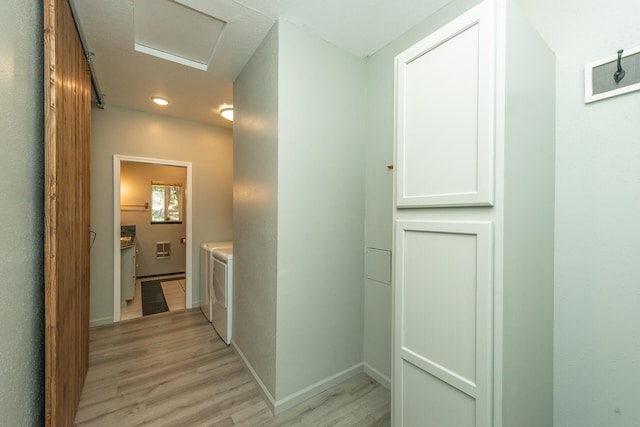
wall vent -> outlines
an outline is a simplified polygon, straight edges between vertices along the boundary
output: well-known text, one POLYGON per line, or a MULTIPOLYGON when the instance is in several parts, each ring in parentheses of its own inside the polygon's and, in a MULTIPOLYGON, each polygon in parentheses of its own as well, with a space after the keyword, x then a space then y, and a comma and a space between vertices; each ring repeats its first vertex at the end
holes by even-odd
POLYGON ((170 257, 170 250, 171 244, 168 240, 163 242, 156 242, 156 257, 157 259, 161 259, 170 257))

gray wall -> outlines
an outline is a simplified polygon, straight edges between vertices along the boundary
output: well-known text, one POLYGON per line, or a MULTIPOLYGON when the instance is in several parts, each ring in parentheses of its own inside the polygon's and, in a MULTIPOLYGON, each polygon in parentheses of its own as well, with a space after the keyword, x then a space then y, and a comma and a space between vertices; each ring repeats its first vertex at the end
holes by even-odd
POLYGON ((44 383, 43 245, 43 157, 43 29, 42 1, 0 1, 0 152, 0 182, 2 182, 3 218, 0 225, 0 274, 2 281, 0 288, 0 391, 0 424, 17 426, 43 425, 44 383))
POLYGON ((113 322, 113 154, 191 162, 193 167, 193 241, 187 243, 192 245, 193 263, 193 306, 199 306, 200 245, 205 242, 231 240, 233 232, 232 213, 233 147, 231 130, 177 119, 120 108, 108 105, 105 110, 94 109, 92 114, 91 181, 91 222, 97 236, 91 255, 91 305, 90 314, 92 325, 113 322))
POLYGON ((278 26, 274 26, 234 83, 234 234, 234 308, 233 339, 236 346, 245 356, 271 396, 275 396, 276 378, 276 303, 278 157, 278 26))
POLYGON ((281 399, 362 362, 363 330, 363 293, 364 167, 362 130, 364 125, 365 89, 365 62, 285 21, 281 21, 279 51, 278 206, 277 398, 281 399))
MULTIPOLYGON (((135 274, 139 277, 185 272, 186 264, 186 244, 181 243, 181 239, 186 236, 186 217, 181 223, 159 224, 151 224, 151 208, 146 209, 137 207, 131 208, 123 207, 120 211, 121 225, 136 225, 136 248, 138 252, 136 256, 137 269, 135 274), (156 259, 156 243, 165 241, 171 242, 171 253, 169 257, 156 259)), ((151 181, 157 181, 183 184, 183 211, 181 215, 185 215, 186 198, 184 194, 186 187, 186 168, 182 167, 123 161, 121 165, 121 205, 140 205, 148 202, 151 207, 151 181)))
POLYGON ((560 2, 549 0, 517 0, 520 6, 556 54, 557 63, 556 76, 556 216, 555 273, 554 426, 559 427, 630 426, 639 424, 638 385, 640 378, 640 342, 638 330, 640 323, 640 284, 638 270, 640 255, 640 166, 640 91, 584 105, 584 64, 615 54, 619 48, 629 49, 640 45, 640 3, 635 0, 623 0, 612 5, 608 2, 568 0, 560 2))
POLYGON ((363 295, 364 165, 361 131, 364 123, 365 77, 364 61, 346 53, 286 22, 278 22, 236 81, 234 87, 237 119, 235 123, 234 232, 234 341, 256 373, 279 411, 299 397, 297 393, 339 374, 361 370, 363 325, 363 295))

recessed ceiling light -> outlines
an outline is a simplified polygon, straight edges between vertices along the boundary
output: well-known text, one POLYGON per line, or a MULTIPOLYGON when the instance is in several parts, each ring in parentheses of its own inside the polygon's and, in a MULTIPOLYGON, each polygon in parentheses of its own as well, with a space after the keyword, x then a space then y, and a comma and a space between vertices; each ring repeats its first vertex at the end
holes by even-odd
POLYGON ((227 105, 225 104, 220 107, 219 111, 221 116, 226 119, 230 121, 233 121, 233 106, 231 105, 227 105))
POLYGON ((151 98, 154 103, 158 105, 165 106, 169 103, 167 99, 162 97, 155 96, 151 98))

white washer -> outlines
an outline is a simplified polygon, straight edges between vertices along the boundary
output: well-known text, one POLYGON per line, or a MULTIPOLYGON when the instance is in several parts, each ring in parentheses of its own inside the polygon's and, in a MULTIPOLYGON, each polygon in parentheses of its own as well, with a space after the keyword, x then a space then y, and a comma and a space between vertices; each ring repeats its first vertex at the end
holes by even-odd
POLYGON ((227 344, 231 344, 232 332, 232 311, 233 289, 233 247, 216 249, 214 252, 214 263, 213 274, 214 278, 213 291, 213 307, 212 314, 213 318, 212 323, 215 330, 227 344))
POLYGON ((214 251, 220 248, 233 246, 231 241, 225 241, 223 242, 215 242, 205 243, 201 245, 200 274, 200 306, 203 313, 205 315, 209 322, 211 322, 213 318, 212 310, 213 304, 213 278, 214 256, 214 251))

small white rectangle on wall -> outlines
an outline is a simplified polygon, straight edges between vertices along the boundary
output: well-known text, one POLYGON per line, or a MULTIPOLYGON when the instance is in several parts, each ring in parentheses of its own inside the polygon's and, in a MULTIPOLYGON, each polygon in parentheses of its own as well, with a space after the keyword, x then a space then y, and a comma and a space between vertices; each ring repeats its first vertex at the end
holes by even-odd
POLYGON ((623 49, 620 55, 616 54, 594 62, 585 65, 585 103, 588 103, 635 91, 640 90, 640 46, 632 49, 623 49))
POLYGON ((366 274, 366 278, 375 281, 387 284, 391 284, 391 251, 368 247, 366 250, 366 258, 365 262, 366 274))

